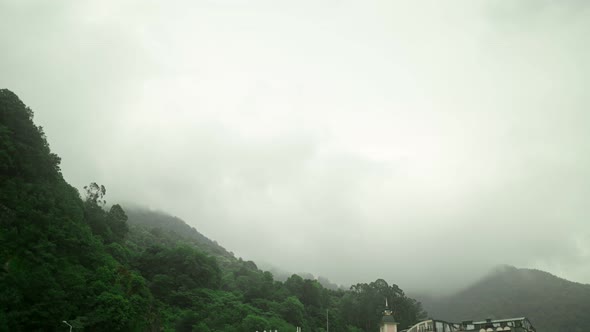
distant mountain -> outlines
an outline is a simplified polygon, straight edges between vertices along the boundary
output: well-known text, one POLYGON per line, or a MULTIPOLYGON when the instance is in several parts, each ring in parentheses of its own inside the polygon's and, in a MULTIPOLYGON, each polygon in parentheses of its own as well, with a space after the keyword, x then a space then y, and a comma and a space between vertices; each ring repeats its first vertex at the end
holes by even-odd
POLYGON ((459 322, 463 320, 527 316, 539 332, 583 332, 590 330, 588 322, 590 318, 590 285, 572 282, 543 271, 531 269, 521 269, 509 266, 503 266, 496 269, 491 273, 474 284, 452 295, 438 298, 426 296, 413 296, 420 300, 425 308, 432 317, 449 321, 459 322))

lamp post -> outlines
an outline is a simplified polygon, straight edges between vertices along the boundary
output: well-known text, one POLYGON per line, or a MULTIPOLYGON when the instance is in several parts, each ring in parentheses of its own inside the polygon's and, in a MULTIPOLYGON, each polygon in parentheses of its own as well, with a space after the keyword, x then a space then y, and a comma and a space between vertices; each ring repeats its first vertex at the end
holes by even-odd
POLYGON ((69 326, 69 332, 72 332, 72 325, 71 325, 66 321, 65 320, 61 322, 63 322, 63 323, 69 326))

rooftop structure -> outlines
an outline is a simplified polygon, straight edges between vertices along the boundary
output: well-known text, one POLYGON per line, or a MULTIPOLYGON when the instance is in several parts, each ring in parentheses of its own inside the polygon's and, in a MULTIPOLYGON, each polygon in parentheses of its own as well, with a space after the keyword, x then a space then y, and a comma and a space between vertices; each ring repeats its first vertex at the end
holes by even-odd
POLYGON ((481 321, 465 321, 461 323, 452 323, 440 320, 431 319, 420 322, 408 329, 399 332, 451 332, 462 331, 485 332, 507 331, 518 332, 536 332, 536 330, 531 323, 526 317, 521 317, 519 318, 497 319, 498 320, 488 319, 481 321))

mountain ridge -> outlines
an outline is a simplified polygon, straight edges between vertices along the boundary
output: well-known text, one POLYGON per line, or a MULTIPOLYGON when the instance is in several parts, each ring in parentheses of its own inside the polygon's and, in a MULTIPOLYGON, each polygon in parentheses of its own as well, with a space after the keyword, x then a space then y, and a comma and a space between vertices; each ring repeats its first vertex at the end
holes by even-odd
MULTIPOLYGON (((128 216, 128 223, 131 225, 139 225, 159 229, 171 231, 180 236, 186 239, 192 239, 198 248, 212 255, 219 256, 225 259, 235 260, 239 259, 233 252, 229 251, 215 241, 199 232, 197 228, 189 224, 183 219, 159 209, 153 209, 128 203, 124 205, 125 210, 128 216)), ((264 271, 268 271, 272 273, 275 280, 283 282, 287 280, 294 274, 298 275, 305 279, 316 280, 323 286, 331 290, 348 289, 350 286, 339 285, 332 282, 327 278, 322 276, 318 276, 309 272, 292 272, 286 271, 272 264, 265 262, 256 262, 256 267, 264 271)))
MULTIPOLYGON (((293 330, 295 326, 303 326, 306 331, 322 332, 328 308, 330 313, 330 328, 352 332, 377 330, 386 297, 396 309, 396 318, 403 328, 425 318, 421 303, 408 296, 395 284, 389 285, 384 279, 353 285, 349 291, 327 289, 317 281, 293 275, 284 282, 275 281, 271 273, 262 271, 251 261, 244 261, 178 218, 166 214, 128 210, 129 216, 119 204, 106 207, 105 187, 92 183, 85 188, 85 198, 62 178, 59 156, 51 152, 42 128, 34 124, 32 111, 12 92, 0 88, 0 253, 0 331, 42 331, 61 330, 67 320, 78 330, 103 331, 250 331, 274 326, 282 330, 293 330)), ((590 310, 590 285, 571 282, 543 271, 504 267, 450 297, 423 300, 432 315, 448 320, 477 319, 492 317, 528 316, 540 330, 559 332, 585 332, 590 310)))
MULTIPOLYGON (((520 287, 519 298, 524 301, 529 297, 537 298, 539 289, 523 287, 528 283, 550 282, 550 286, 542 289, 557 291, 577 286, 590 289, 590 285, 569 280, 557 276, 549 272, 538 269, 521 268, 505 264, 494 267, 485 275, 478 280, 450 295, 442 296, 430 296, 418 293, 410 295, 422 303, 426 311, 434 318, 457 322, 468 320, 491 318, 501 318, 523 316, 530 318, 535 326, 541 331, 579 331, 571 327, 577 321, 563 322, 559 323, 560 319, 554 319, 550 322, 537 312, 543 312, 544 308, 532 305, 532 311, 520 305, 512 309, 508 307, 502 309, 498 307, 504 306, 500 297, 486 306, 477 306, 472 303, 486 296, 481 291, 488 290, 492 285, 500 290, 505 289, 512 289, 516 283, 520 287), (454 310, 449 307, 462 308, 454 310)), ((131 225, 137 224, 157 228, 172 230, 177 234, 187 237, 194 233, 200 241, 199 248, 211 254, 238 260, 232 253, 227 251, 215 241, 200 233, 197 229, 181 219, 163 211, 140 207, 129 208, 129 221, 131 225)), ((332 289, 343 289, 337 285, 331 284, 327 279, 315 276, 311 273, 295 273, 290 274, 266 263, 254 264, 259 269, 271 272, 277 281, 285 281, 293 274, 299 275, 305 279, 314 279, 319 281, 324 287, 332 289)), ((537 300, 539 304, 547 303, 547 300, 537 300)))
POLYGON ((506 264, 493 269, 490 273, 463 289, 451 295, 436 297, 425 295, 413 294, 422 304, 432 317, 445 320, 459 322, 463 320, 527 316, 540 331, 567 332, 576 331, 587 331, 586 320, 590 318, 590 285, 571 281, 556 276, 548 272, 536 269, 518 268, 506 264))

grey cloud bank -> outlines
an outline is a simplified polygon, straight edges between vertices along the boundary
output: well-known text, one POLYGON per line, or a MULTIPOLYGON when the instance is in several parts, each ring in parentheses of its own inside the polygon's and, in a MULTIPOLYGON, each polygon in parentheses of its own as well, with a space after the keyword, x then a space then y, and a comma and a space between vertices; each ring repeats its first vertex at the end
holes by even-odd
POLYGON ((470 1, 440 2, 364 1, 290 2, 222 1, 115 2, 0 1, 0 86, 14 90, 36 113, 36 121, 44 127, 52 147, 61 157, 65 178, 79 188, 93 180, 107 186, 109 201, 131 201, 165 210, 180 217, 239 256, 271 263, 289 271, 311 271, 343 284, 384 278, 410 290, 460 287, 496 264, 536 267, 579 282, 590 283, 590 203, 590 169, 589 56, 590 10, 584 1, 470 1))

